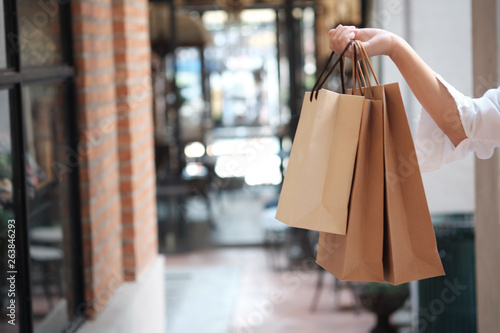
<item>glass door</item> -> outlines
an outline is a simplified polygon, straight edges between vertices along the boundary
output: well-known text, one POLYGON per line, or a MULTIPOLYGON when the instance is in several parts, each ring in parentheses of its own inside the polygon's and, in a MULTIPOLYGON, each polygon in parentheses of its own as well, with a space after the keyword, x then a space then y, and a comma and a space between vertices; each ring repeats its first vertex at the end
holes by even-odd
POLYGON ((83 291, 83 268, 78 177, 78 132, 76 124, 75 88, 71 36, 70 3, 54 2, 48 3, 35 0, 0 1, 0 223, 0 332, 12 333, 51 332, 73 331, 85 316, 85 305, 83 291))
POLYGON ((9 96, 9 90, 0 90, 0 257, 2 269, 0 271, 0 331, 7 333, 15 333, 19 332, 18 317, 17 311, 19 302, 17 279, 17 266, 15 246, 16 246, 17 229, 15 212, 14 193, 14 176, 12 142, 11 124, 9 96))

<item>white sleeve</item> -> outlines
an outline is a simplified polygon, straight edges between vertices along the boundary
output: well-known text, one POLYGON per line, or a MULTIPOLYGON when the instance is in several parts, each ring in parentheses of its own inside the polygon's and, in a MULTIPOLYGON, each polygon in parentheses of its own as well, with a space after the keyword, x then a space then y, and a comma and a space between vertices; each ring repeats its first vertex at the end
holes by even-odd
POLYGON ((483 159, 491 158, 495 147, 500 147, 500 88, 488 90, 481 98, 472 98, 465 96, 449 84, 440 76, 437 73, 436 76, 445 87, 456 101, 463 128, 467 137, 456 148, 444 133, 437 125, 424 108, 422 111, 416 136, 415 145, 420 167, 422 171, 431 171, 440 168, 443 164, 464 158, 470 152, 475 152, 478 158, 483 159))

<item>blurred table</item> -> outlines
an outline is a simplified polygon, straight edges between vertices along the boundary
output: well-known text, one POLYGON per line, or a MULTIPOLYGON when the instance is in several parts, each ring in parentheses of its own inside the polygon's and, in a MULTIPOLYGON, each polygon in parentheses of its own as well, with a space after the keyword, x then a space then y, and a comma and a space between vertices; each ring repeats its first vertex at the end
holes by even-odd
POLYGON ((63 240, 63 232, 61 227, 37 227, 30 230, 30 237, 33 242, 46 244, 55 245, 61 244, 63 240))

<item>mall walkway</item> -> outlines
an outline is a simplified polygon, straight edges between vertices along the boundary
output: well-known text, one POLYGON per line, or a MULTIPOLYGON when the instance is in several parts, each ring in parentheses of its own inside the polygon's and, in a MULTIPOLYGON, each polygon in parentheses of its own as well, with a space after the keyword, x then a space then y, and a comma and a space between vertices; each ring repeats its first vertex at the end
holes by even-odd
MULTIPOLYGON (((328 273, 324 273, 324 282, 316 312, 310 311, 318 277, 318 271, 314 259, 304 260, 293 232, 281 223, 274 220, 274 213, 265 209, 277 198, 277 188, 267 187, 247 187, 243 189, 212 196, 211 200, 216 228, 212 230, 206 222, 207 213, 203 205, 195 199, 186 204, 190 250, 166 255, 167 333, 327 333, 368 333, 375 323, 375 316, 362 309, 355 311, 353 294, 347 289, 334 290, 335 278, 328 273), (270 228, 284 236, 272 253, 266 245, 266 231, 270 228)), ((408 323, 408 312, 402 312, 393 318, 398 324, 408 323)), ((409 333, 408 328, 400 328, 399 333, 409 333)))
POLYGON ((367 333, 375 322, 375 316, 362 310, 358 315, 353 312, 353 298, 348 290, 343 290, 335 296, 332 288, 334 280, 332 276, 325 276, 325 282, 317 311, 313 313, 309 311, 317 279, 317 271, 300 269, 277 272, 270 269, 267 263, 266 254, 263 248, 228 248, 201 250, 185 254, 167 255, 167 333, 188 333, 192 332, 209 333, 283 333, 320 333, 324 332, 367 333))

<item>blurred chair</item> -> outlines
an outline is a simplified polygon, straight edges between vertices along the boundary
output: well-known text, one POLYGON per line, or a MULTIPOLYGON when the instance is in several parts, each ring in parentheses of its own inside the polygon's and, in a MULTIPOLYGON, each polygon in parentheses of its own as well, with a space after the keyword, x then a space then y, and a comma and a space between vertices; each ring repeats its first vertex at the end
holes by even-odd
POLYGON ((38 271, 39 275, 33 274, 32 277, 32 283, 35 285, 40 282, 49 307, 51 310, 54 306, 52 299, 54 295, 51 286, 56 285, 59 297, 63 299, 63 289, 62 282, 63 284, 62 271, 63 251, 57 248, 46 246, 31 245, 30 248, 30 257, 34 273, 38 271))
MULTIPOLYGON (((351 292, 354 300, 354 314, 360 314, 361 304, 358 291, 357 282, 349 281, 342 281, 333 276, 334 280, 333 288, 334 300, 334 305, 337 309, 340 305, 339 303, 340 297, 340 290, 346 289, 351 292)), ((327 271, 318 265, 318 277, 315 290, 311 304, 310 308, 310 312, 314 312, 317 310, 323 285, 324 275, 327 271)))
POLYGON ((261 225, 264 231, 264 243, 266 251, 268 254, 268 263, 273 270, 278 271, 284 269, 286 265, 281 265, 280 261, 287 237, 287 233, 291 228, 285 224, 280 222, 275 219, 276 210, 276 206, 271 206, 264 210, 261 220, 261 225))

